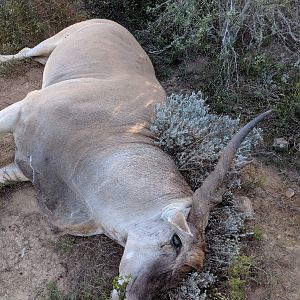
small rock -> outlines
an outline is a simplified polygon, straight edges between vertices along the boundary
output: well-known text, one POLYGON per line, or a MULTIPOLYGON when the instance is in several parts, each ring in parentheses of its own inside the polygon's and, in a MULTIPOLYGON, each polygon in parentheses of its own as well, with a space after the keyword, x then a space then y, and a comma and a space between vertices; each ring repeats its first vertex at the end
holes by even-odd
POLYGON ((234 206, 237 212, 244 214, 245 218, 248 219, 253 219, 255 214, 254 211, 251 200, 247 197, 245 196, 241 196, 239 197, 234 197, 233 202, 234 202, 234 206))
POLYGON ((253 195, 257 197, 264 198, 268 195, 267 194, 266 191, 262 188, 260 187, 258 187, 253 190, 253 195))
POLYGON ((288 188, 285 194, 287 198, 291 198, 295 195, 295 191, 291 188, 288 188))
POLYGON ((275 138, 273 143, 273 147, 274 149, 279 151, 283 151, 288 149, 289 143, 286 139, 282 138, 275 138))
POLYGON ((119 294, 117 290, 116 289, 113 289, 112 293, 111 291, 111 299, 115 300, 119 299, 119 294))

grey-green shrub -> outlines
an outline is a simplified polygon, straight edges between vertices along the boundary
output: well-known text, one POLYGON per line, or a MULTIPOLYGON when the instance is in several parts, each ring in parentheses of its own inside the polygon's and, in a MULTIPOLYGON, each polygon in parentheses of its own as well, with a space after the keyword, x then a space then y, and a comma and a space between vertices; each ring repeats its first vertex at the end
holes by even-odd
MULTIPOLYGON (((191 186, 195 189, 200 186, 203 181, 213 169, 221 153, 239 126, 239 119, 233 119, 228 116, 221 116, 209 112, 209 107, 205 105, 205 100, 200 92, 189 95, 177 94, 173 94, 168 97, 166 104, 156 106, 156 113, 151 126, 151 129, 158 138, 158 142, 161 147, 173 157, 179 169, 191 186)), ((259 130, 254 130, 248 136, 241 145, 238 150, 234 162, 234 170, 237 171, 250 159, 251 148, 257 144, 261 139, 259 130)))

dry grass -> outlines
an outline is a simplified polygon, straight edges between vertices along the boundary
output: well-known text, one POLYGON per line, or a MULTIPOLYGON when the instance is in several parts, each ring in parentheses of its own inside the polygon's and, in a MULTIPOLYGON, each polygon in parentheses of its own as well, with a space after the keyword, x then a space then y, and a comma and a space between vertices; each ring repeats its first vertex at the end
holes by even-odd
POLYGON ((54 0, 45 1, 39 0, 23 0, 19 1, 9 0, 2 0, 0 4, 0 54, 10 54, 26 46, 30 48, 45 39, 53 35, 62 29, 72 24, 85 19, 85 15, 82 13, 77 11, 73 4, 66 0, 62 1, 54 0))
POLYGON ((62 236, 58 244, 58 249, 62 259, 68 267, 68 284, 71 291, 69 294, 72 300, 85 300, 94 299, 105 300, 109 299, 112 288, 113 278, 118 275, 118 269, 123 248, 103 235, 85 238, 80 238, 68 236, 62 236))
POLYGON ((14 60, 6 62, 0 64, 0 76, 2 77, 11 78, 17 76, 23 75, 27 72, 32 68, 35 67, 39 67, 39 64, 30 59, 25 59, 27 60, 14 60))

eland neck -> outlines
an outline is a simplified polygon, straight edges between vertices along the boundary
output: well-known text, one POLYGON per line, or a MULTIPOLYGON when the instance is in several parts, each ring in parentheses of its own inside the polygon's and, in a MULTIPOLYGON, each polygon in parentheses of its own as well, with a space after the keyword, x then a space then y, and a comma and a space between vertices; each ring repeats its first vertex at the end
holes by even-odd
POLYGON ((120 148, 92 158, 88 157, 81 161, 78 167, 80 173, 70 179, 72 184, 83 196, 96 222, 99 222, 104 233, 122 245, 124 245, 129 232, 145 225, 151 227, 153 220, 159 218, 163 211, 168 206, 173 205, 186 208, 191 206, 191 201, 192 191, 176 167, 174 161, 158 147, 151 145, 133 145, 127 144, 120 148), (84 174, 89 174, 88 179, 84 174))

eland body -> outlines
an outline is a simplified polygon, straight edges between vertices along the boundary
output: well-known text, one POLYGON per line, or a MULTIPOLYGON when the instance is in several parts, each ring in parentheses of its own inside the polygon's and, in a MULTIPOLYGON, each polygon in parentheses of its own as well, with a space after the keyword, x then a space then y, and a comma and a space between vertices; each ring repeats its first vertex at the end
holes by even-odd
POLYGON ((120 275, 132 276, 125 293, 128 300, 150 300, 160 290, 172 286, 192 270, 202 270, 204 255, 204 233, 210 209, 221 200, 215 192, 221 184, 234 156, 236 149, 247 134, 268 113, 262 114, 240 130, 226 148, 217 166, 201 187, 194 193, 178 171, 173 160, 157 146, 155 138, 149 128, 155 104, 165 102, 166 94, 156 78, 150 59, 135 39, 125 28, 114 22, 106 20, 89 20, 71 26, 33 48, 26 48, 15 55, 0 56, 0 61, 30 57, 45 64, 42 89, 29 93, 25 99, 10 106, 0 112, 0 132, 13 132, 16 145, 15 162, 0 170, 0 181, 11 180, 30 180, 38 190, 40 205, 49 218, 51 224, 62 232, 82 236, 104 234, 125 247, 120 266, 120 275))

